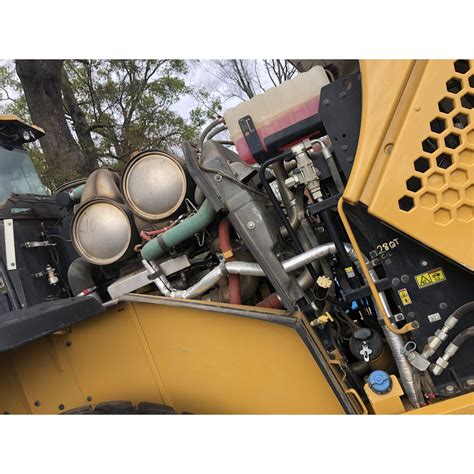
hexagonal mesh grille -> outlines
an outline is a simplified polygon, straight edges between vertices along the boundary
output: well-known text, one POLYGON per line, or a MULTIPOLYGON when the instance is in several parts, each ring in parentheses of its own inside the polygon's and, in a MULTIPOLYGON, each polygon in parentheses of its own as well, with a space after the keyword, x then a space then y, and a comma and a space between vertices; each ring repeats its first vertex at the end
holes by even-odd
POLYGON ((431 212, 433 221, 436 225, 445 226, 453 221, 468 222, 474 220, 474 185, 470 176, 474 171, 474 60, 458 60, 453 62, 454 72, 446 82, 443 96, 436 98, 438 111, 429 124, 430 134, 420 142, 419 153, 413 156, 412 174, 406 181, 406 192, 398 197, 398 207, 402 212, 409 213, 420 207, 431 212))

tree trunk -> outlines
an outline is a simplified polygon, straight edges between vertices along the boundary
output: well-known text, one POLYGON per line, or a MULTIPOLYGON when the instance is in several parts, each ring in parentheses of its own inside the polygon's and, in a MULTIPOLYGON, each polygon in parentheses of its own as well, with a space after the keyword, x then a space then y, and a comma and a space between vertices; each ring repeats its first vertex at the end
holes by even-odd
POLYGON ((83 111, 80 107, 74 94, 68 77, 66 72, 63 67, 62 76, 62 90, 65 109, 70 116, 77 136, 80 147, 85 154, 87 161, 87 172, 90 173, 98 167, 98 152, 91 135, 91 128, 83 111))
POLYGON ((74 139, 66 121, 61 92, 61 80, 63 60, 16 60, 16 70, 24 91, 27 103, 33 122, 44 129, 46 134, 40 140, 46 163, 49 185, 56 186, 65 181, 80 177, 86 177, 89 172, 88 160, 74 139))

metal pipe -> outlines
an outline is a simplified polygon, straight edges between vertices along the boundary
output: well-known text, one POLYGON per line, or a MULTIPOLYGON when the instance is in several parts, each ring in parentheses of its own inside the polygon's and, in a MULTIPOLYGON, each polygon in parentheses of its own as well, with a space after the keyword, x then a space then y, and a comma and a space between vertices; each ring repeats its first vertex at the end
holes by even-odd
POLYGON ((222 117, 215 120, 208 125, 201 134, 200 138, 199 139, 199 148, 201 151, 206 137, 210 131, 218 125, 224 122, 223 118, 222 117))
POLYGON ((399 329, 392 324, 388 315, 385 310, 378 291, 373 281, 365 259, 355 237, 344 210, 344 200, 342 197, 338 202, 338 212, 351 242, 353 246, 353 249, 356 254, 361 267, 372 294, 372 296, 383 318, 385 324, 392 333, 399 334, 404 334, 418 328, 419 325, 416 321, 408 323, 400 329, 399 329))
MULTIPOLYGON (((343 192, 345 188, 340 175, 339 171, 337 167, 330 149, 323 140, 317 139, 312 142, 317 143, 321 146, 321 151, 325 159, 334 182, 339 193, 343 192)), ((314 157, 314 153, 309 151, 309 155, 312 159, 314 157)))
POLYGON ((145 260, 152 260, 157 258, 171 248, 189 238, 209 225, 213 220, 216 214, 209 202, 205 200, 197 212, 184 220, 179 224, 171 228, 145 244, 142 248, 141 255, 145 260))
MULTIPOLYGON (((236 261, 231 244, 230 233, 230 222, 227 218, 223 218, 220 222, 218 231, 220 248, 225 261, 228 262, 236 261)), ((228 279, 229 293, 230 304, 241 304, 242 300, 241 295, 240 279, 239 275, 230 275, 228 279)))
POLYGON ((68 193, 72 201, 76 202, 80 200, 85 188, 85 184, 83 184, 69 191, 69 193, 68 193))
MULTIPOLYGON (((416 386, 413 369, 405 356, 405 342, 401 335, 395 333, 388 329, 381 314, 375 305, 376 314, 392 353, 393 357, 398 369, 400 375, 401 383, 410 402, 417 409, 423 401, 423 399, 420 400, 419 391, 416 386)), ((391 311, 385 295, 382 291, 378 293, 384 310, 388 316, 391 316, 391 311)), ((379 280, 377 274, 373 269, 369 269, 369 273, 372 280, 375 284, 379 280)), ((366 265, 369 261, 364 257, 366 265)))
POLYGON ((296 202, 294 193, 288 189, 288 188, 285 184, 286 173, 284 165, 281 161, 272 165, 272 169, 274 173, 278 186, 283 203, 285 205, 288 215, 288 219, 290 224, 292 228, 296 230, 299 223, 297 213, 296 202))
MULTIPOLYGON (((213 269, 200 280, 186 290, 177 290, 170 287, 166 278, 162 275, 153 280, 162 294, 174 298, 193 299, 205 293, 218 283, 219 279, 228 274, 234 274, 261 277, 265 277, 265 272, 258 263, 250 262, 234 261, 232 262, 224 262, 213 269)), ((314 260, 337 252, 334 243, 327 243, 281 263, 284 269, 288 273, 307 265, 314 260)), ((142 263, 151 275, 158 270, 153 263, 143 259, 142 263)), ((348 253, 355 258, 355 254, 352 254, 352 248, 346 243, 348 253)), ((307 277, 301 277, 302 283, 307 284, 307 277)))
POLYGON ((202 190, 199 186, 196 185, 194 196, 195 203, 199 206, 204 202, 205 198, 205 196, 202 190))
MULTIPOLYGON (((260 166, 259 173, 259 177, 262 184, 273 205, 276 212, 298 252, 303 253, 304 250, 295 231, 291 226, 272 189, 265 174, 267 168, 275 163, 281 161, 282 163, 285 159, 293 156, 293 152, 286 151, 281 154, 267 160, 260 166)), ((310 266, 308 269, 315 280, 317 278, 316 271, 310 266)))
POLYGON ((226 125, 223 125, 215 129, 207 135, 206 140, 210 140, 217 135, 222 132, 228 129, 226 125))

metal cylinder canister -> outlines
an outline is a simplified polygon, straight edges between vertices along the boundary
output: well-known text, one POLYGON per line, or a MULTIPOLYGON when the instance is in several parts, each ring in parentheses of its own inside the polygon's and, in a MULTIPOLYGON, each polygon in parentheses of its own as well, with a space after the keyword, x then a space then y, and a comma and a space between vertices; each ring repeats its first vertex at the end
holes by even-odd
POLYGON ((107 170, 101 169, 92 173, 87 181, 81 198, 81 202, 76 211, 72 223, 72 242, 77 252, 88 262, 98 265, 108 265, 129 257, 133 255, 133 247, 138 241, 138 236, 133 220, 133 215, 124 203, 118 187, 119 179, 117 174, 107 170))
POLYGON ((122 174, 121 187, 124 200, 134 214, 143 219, 150 221, 157 221, 167 218, 177 211, 184 201, 187 186, 185 173, 180 163, 171 155, 162 151, 146 151, 133 156, 127 164, 122 174))

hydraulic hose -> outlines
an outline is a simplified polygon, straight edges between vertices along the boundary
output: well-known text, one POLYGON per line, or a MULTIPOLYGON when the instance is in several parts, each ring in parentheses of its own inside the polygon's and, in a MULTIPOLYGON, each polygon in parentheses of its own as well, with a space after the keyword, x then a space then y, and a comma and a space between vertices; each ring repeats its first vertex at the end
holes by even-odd
POLYGON ((223 118, 218 118, 209 124, 204 130, 201 135, 199 139, 199 149, 202 150, 203 145, 206 138, 210 131, 214 129, 215 127, 224 122, 223 118))
POLYGON ((169 249, 177 245, 207 227, 213 220, 216 214, 207 199, 205 200, 197 212, 181 222, 181 223, 164 232, 144 245, 141 251, 142 258, 146 260, 153 260, 160 256, 169 249))
POLYGON ((454 356, 459 349, 466 341, 474 336, 474 326, 471 326, 463 331, 457 335, 447 347, 443 355, 439 357, 435 364, 432 365, 430 369, 434 375, 439 375, 446 369, 449 364, 449 360, 454 356))
MULTIPOLYGON (((236 260, 232 248, 230 238, 230 224, 229 219, 225 218, 220 221, 219 228, 219 242, 222 253, 226 262, 231 262, 236 260)), ((236 274, 230 274, 228 278, 229 284, 230 303, 235 304, 241 304, 241 299, 240 276, 236 274)))
POLYGON ((428 343, 422 353, 421 356, 426 359, 430 358, 438 349, 445 340, 447 339, 449 331, 455 327, 459 320, 469 313, 474 312, 474 301, 469 301, 471 302, 466 303, 458 308, 448 317, 444 323, 442 328, 436 331, 434 335, 430 338, 428 343))

